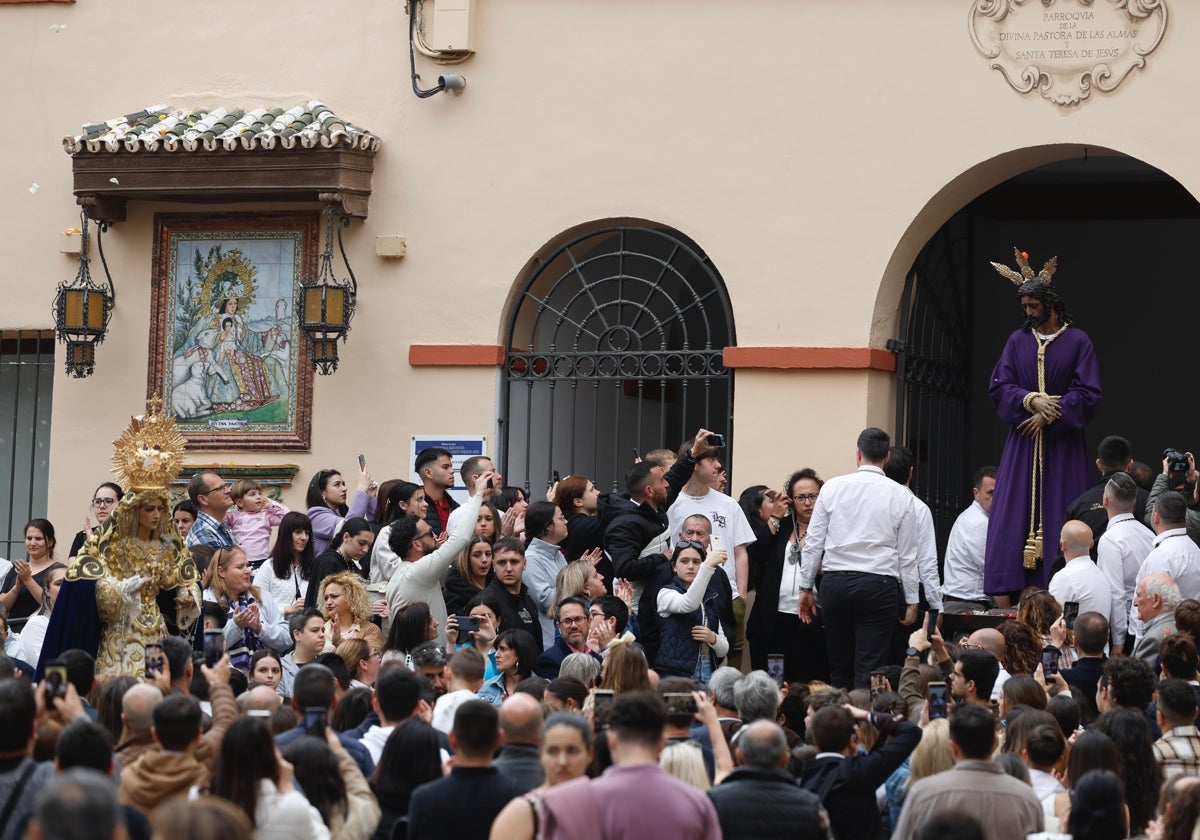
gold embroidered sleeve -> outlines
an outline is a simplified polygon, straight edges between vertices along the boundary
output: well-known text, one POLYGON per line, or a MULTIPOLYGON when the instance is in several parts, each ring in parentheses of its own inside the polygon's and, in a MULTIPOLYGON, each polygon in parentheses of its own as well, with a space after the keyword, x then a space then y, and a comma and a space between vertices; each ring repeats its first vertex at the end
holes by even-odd
POLYGON ((110 576, 105 576, 96 581, 96 594, 97 608, 100 619, 105 622, 111 622, 117 619, 120 613, 121 601, 121 594, 119 588, 119 580, 110 576))

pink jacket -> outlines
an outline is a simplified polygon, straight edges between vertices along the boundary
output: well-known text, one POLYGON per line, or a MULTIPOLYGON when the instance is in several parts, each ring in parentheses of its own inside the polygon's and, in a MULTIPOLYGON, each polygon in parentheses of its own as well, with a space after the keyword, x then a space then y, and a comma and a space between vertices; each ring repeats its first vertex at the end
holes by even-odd
POLYGON ((284 515, 290 510, 280 502, 272 501, 266 510, 253 512, 243 511, 235 506, 225 514, 224 521, 232 530, 237 545, 243 549, 250 561, 265 560, 270 554, 270 540, 272 528, 279 525, 284 515))

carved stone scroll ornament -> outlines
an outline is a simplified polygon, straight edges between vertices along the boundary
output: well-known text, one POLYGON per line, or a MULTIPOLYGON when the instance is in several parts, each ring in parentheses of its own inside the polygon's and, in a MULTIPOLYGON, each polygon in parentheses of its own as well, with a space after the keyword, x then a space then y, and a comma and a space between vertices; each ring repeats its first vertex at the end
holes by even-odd
POLYGON ((976 49, 988 60, 991 68, 1000 71, 1011 86, 1022 95, 1037 90, 1042 97, 1061 106, 1074 106, 1090 96, 1094 89, 1111 93, 1133 70, 1146 67, 1146 58, 1163 40, 1168 18, 1166 0, 973 0, 969 16, 969 30, 976 49))

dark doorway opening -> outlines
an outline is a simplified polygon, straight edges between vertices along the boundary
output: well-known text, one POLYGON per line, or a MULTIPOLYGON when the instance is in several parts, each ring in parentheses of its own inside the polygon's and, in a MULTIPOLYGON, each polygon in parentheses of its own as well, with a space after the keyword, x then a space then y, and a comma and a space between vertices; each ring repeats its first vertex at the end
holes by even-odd
POLYGON ((1104 399, 1086 434, 1091 451, 1105 435, 1119 434, 1131 440, 1135 458, 1159 470, 1164 447, 1196 451, 1200 443, 1187 371, 1200 343, 1189 322, 1200 308, 1200 285, 1193 280, 1192 244, 1200 239, 1200 204, 1182 185, 1161 171, 1128 156, 1081 156, 1039 167, 996 186, 964 207, 931 238, 911 268, 902 300, 899 338, 890 346, 898 351, 897 438, 911 448, 918 458, 913 490, 932 508, 942 550, 956 514, 970 502, 969 479, 978 465, 998 463, 1008 428, 997 419, 987 389, 991 371, 1009 334, 1022 323, 1014 286, 991 269, 990 260, 1012 265, 1014 246, 1028 252, 1035 271, 1052 255, 1060 260, 1054 281, 1078 327, 1090 335, 1100 361, 1104 399))

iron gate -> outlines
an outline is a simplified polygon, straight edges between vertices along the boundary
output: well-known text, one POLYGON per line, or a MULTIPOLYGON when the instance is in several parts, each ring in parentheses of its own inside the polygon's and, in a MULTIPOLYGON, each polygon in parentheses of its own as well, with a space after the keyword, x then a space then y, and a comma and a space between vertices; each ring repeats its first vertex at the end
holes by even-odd
POLYGON ((961 212, 944 225, 919 254, 907 278, 900 309, 900 339, 888 342, 888 348, 897 352, 897 379, 896 440, 913 450, 916 464, 912 489, 930 508, 934 519, 940 558, 955 519, 969 501, 968 490, 972 469, 968 461, 969 450, 972 292, 970 267, 972 263, 972 225, 969 213, 961 212))
POLYGON ((722 362, 723 348, 734 344, 732 313, 724 284, 716 269, 695 243, 676 230, 644 225, 605 225, 573 236, 534 259, 513 309, 507 333, 501 420, 501 462, 508 484, 538 491, 551 481, 552 473, 585 473, 602 489, 623 490, 623 475, 637 452, 662 447, 675 449, 700 426, 725 433, 732 446, 732 375, 722 362))
MULTIPOLYGON (((54 361, 54 333, 50 331, 24 330, 4 330, 0 335, 0 474, 8 487, 0 508, 0 556, 8 559, 25 557, 24 526, 31 518, 47 516, 48 468, 54 361)), ((61 523, 57 535, 56 559, 64 562, 74 531, 72 523, 61 523)), ((85 494, 91 492, 93 483, 65 488, 65 492, 78 494, 75 501, 79 510, 86 509, 85 494)))

